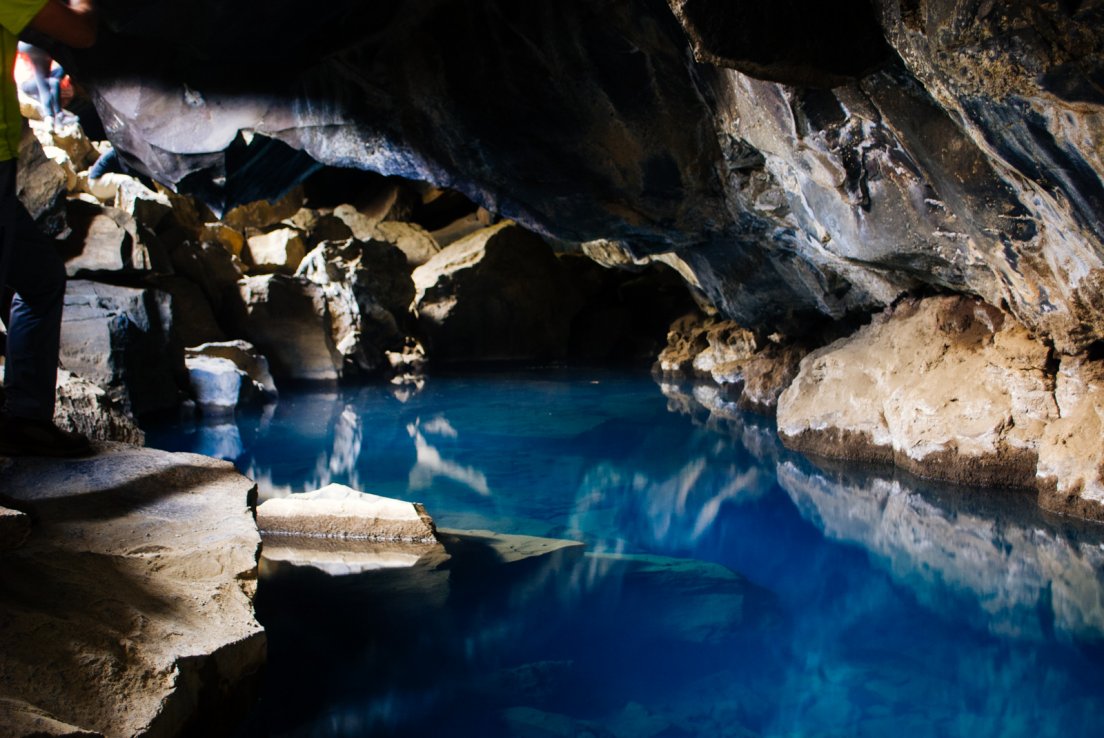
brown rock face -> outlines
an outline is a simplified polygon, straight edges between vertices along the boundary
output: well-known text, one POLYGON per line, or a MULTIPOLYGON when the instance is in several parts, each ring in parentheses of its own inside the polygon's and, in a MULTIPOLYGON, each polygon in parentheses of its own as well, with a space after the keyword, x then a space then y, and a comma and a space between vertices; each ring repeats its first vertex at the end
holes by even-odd
POLYGON ((1086 356, 1053 358, 1051 351, 1005 313, 969 298, 942 297, 904 303, 851 336, 812 353, 801 362, 799 375, 779 399, 778 430, 786 446, 817 455, 894 464, 921 476, 961 483, 1038 488, 1043 507, 1083 517, 1104 519, 1104 454, 1100 441, 1104 423, 1104 372, 1100 361, 1086 356))
POLYGON ((0 732, 6 736, 42 735, 165 736, 183 734, 212 735, 244 707, 243 694, 265 658, 265 636, 252 611, 259 539, 248 503, 255 487, 226 463, 198 456, 111 445, 92 458, 72 461, 14 459, 0 470, 0 490, 31 511, 35 524, 24 546, 5 555, 0 580, 0 732))
POLYGON ((779 431, 786 445, 815 454, 875 461, 890 461, 922 476, 966 483, 1034 486, 1039 439, 1048 423, 1058 417, 1047 348, 1030 337, 1026 330, 994 309, 967 298, 947 297, 905 303, 854 334, 806 356, 796 379, 781 396, 778 409, 779 431))

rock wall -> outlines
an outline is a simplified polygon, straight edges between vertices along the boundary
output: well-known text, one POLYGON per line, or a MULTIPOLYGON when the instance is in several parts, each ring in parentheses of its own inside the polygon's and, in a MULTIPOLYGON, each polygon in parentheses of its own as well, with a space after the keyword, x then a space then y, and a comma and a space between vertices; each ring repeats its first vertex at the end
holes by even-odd
MULTIPOLYGON (((252 204, 214 229, 210 213, 198 220, 208 235, 169 252, 174 265, 230 275, 204 287, 212 301, 246 316, 230 331, 271 345, 306 335, 295 326, 273 332, 256 295, 295 293, 330 317, 330 329, 312 330, 310 377, 339 377, 350 368, 402 363, 402 318, 386 344, 362 352, 356 338, 389 326, 343 277, 314 264, 296 273, 303 250, 350 237, 394 243, 426 276, 490 222, 478 213, 506 216, 553 243, 637 265, 657 258, 677 267, 714 322, 682 334, 691 358, 667 357, 669 365, 712 374, 739 405, 769 410, 795 375, 779 421, 789 443, 823 453, 895 462, 914 471, 964 481, 1038 486, 1050 506, 1089 515, 1099 482, 1088 434, 1101 414, 1095 380, 1104 324, 1104 118, 1104 7, 1097 3, 856 0, 826 9, 810 0, 793 0, 768 9, 710 0, 568 2, 553 9, 493 1, 339 2, 307 13, 293 0, 236 3, 104 0, 105 36, 97 47, 64 60, 89 86, 106 129, 129 166, 204 201, 219 214, 249 200, 285 193, 325 163, 432 182, 461 194, 475 206, 433 237, 385 215, 402 211, 402 197, 380 191, 374 202, 285 222, 296 208, 247 224, 265 208, 252 204), (294 21, 301 43, 275 54, 267 34, 294 21), (871 327, 794 365, 808 350, 845 335, 887 310, 871 327), (233 254, 209 260, 212 239, 233 254), (247 270, 257 289, 234 288, 247 270), (892 356, 897 340, 916 355, 892 356)), ((119 270, 153 269, 160 251, 125 219, 107 212, 94 231, 126 251, 119 270)), ((433 286, 419 276, 419 319, 427 336, 458 311, 449 292, 480 271, 457 269, 433 286)), ((526 355, 561 356, 567 291, 553 288, 521 335, 553 334, 526 355)), ((510 355, 470 330, 460 347, 441 348, 441 356, 510 355)), ((517 274, 548 260, 516 244, 517 274)), ((295 377, 297 361, 274 359, 274 371, 295 377)))

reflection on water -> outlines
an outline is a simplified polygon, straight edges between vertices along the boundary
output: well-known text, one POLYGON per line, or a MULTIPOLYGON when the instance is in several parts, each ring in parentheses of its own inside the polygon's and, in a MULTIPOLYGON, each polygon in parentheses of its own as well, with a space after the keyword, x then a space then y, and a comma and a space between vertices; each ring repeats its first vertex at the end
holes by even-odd
POLYGON ((283 553, 260 588, 258 607, 271 641, 269 690, 244 734, 308 736, 418 735, 443 728, 458 736, 982 735, 1094 735, 1104 699, 1104 553, 1102 529, 1044 516, 1021 494, 936 488, 890 472, 822 469, 780 447, 769 420, 742 414, 711 388, 657 387, 646 377, 576 372, 433 379, 417 395, 396 397, 385 388, 367 387, 339 393, 286 393, 267 416, 239 418, 237 435, 224 428, 150 429, 151 443, 180 450, 221 449, 259 482, 262 498, 334 483, 425 503, 440 526, 579 540, 586 550, 536 556, 524 537, 502 545, 454 544, 447 557, 388 557, 398 568, 367 568, 327 551, 321 568, 344 576, 327 576, 283 553))

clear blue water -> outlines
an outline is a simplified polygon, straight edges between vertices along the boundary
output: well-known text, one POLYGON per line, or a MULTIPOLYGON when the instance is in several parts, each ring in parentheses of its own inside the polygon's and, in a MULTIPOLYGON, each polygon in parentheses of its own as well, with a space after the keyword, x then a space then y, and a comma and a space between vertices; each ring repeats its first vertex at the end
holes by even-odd
POLYGON ((1104 539, 1097 527, 1042 515, 1028 496, 1010 492, 935 488, 882 470, 823 469, 781 448, 768 420, 723 408, 704 393, 660 387, 646 375, 575 370, 431 378, 420 393, 399 398, 391 388, 285 392, 276 407, 223 426, 180 425, 150 429, 150 445, 228 456, 259 483, 261 498, 309 490, 330 482, 424 503, 439 526, 571 539, 585 543, 585 551, 504 564, 487 551, 471 546, 437 569, 400 569, 332 576, 310 567, 274 566, 259 584, 258 616, 269 632, 269 663, 263 694, 240 736, 568 736, 674 738, 696 736, 1098 736, 1104 734, 1104 539))

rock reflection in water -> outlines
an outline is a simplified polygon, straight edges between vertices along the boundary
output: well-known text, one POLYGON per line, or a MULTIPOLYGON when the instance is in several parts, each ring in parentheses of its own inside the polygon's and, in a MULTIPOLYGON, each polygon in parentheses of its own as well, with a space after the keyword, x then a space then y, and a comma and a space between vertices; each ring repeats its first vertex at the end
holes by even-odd
POLYGON ((687 390, 674 385, 663 386, 674 407, 693 416, 705 426, 735 438, 761 460, 775 465, 777 480, 805 518, 830 539, 858 545, 932 611, 959 618, 970 614, 978 626, 1010 636, 1040 638, 1056 633, 1089 641, 1104 638, 1104 527, 1054 518, 1039 511, 1032 494, 1010 490, 982 490, 938 485, 892 470, 874 473, 844 464, 820 462, 821 467, 782 448, 776 437, 757 432, 754 417, 734 410, 712 388, 687 390))
POLYGON ((489 529, 584 542, 586 555, 513 562, 510 545, 472 544, 463 556, 433 568, 404 557, 372 550, 357 558, 331 552, 274 552, 280 566, 304 562, 345 576, 328 577, 303 566, 261 582, 259 607, 271 638, 271 687, 250 736, 412 736, 442 729, 458 737, 581 735, 630 737, 748 735, 1093 736, 1103 707, 1104 555, 1099 528, 1042 516, 1031 499, 1008 493, 942 488, 879 472, 821 468, 780 447, 770 419, 742 413, 715 387, 662 386, 664 398, 644 376, 575 375, 432 379, 419 394, 401 401, 379 387, 330 394, 285 392, 269 423, 239 417, 243 464, 267 496, 340 482, 385 496, 422 501, 441 526, 489 529))

